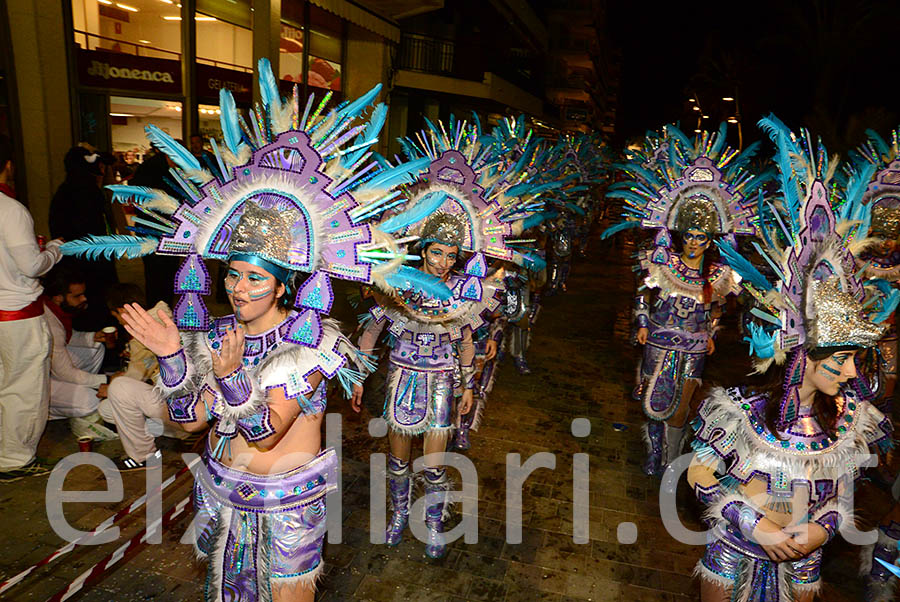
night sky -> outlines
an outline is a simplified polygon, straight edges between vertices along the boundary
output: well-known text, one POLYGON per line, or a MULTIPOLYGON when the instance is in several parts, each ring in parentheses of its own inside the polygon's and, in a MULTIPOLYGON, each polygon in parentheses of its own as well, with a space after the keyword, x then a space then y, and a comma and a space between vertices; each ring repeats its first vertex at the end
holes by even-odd
MULTIPOLYGON (((687 99, 696 92, 709 119, 703 121, 704 129, 713 129, 734 111, 734 104, 720 100, 726 96, 739 98, 745 144, 761 137, 755 121, 772 111, 795 131, 804 125, 824 139, 830 151, 842 153, 863 141, 865 128, 872 127, 885 136, 900 123, 900 16, 900 2, 849 0, 816 1, 800 0, 706 3, 609 1, 608 26, 613 43, 622 49, 622 63, 616 141, 620 144, 669 122, 680 122, 682 129, 691 136, 697 123, 687 99)), ((737 134, 733 127, 728 140, 736 146, 737 134)))

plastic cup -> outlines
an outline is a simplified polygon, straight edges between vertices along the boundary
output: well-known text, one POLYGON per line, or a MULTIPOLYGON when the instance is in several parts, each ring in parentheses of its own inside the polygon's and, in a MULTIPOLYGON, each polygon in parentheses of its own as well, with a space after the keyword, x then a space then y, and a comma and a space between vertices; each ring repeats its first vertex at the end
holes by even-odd
POLYGON ((102 332, 108 335, 113 334, 117 332, 117 328, 114 326, 107 326, 102 329, 102 332))
POLYGON ((93 439, 88 436, 80 437, 78 440, 79 452, 91 452, 92 448, 93 439))

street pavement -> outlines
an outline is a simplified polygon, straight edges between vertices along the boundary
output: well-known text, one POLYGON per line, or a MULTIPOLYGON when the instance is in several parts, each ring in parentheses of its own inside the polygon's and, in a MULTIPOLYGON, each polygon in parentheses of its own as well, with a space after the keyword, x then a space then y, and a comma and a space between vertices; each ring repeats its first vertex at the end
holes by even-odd
MULTIPOLYGON (((659 480, 642 474, 641 410, 630 397, 637 351, 630 342, 629 326, 633 281, 629 258, 634 247, 620 241, 616 246, 595 239, 587 258, 575 259, 567 293, 545 299, 528 356, 533 374, 519 377, 508 359, 502 366, 480 430, 472 436, 472 448, 467 454, 478 470, 478 543, 454 542, 446 558, 435 561, 424 557, 424 545, 407 532, 403 542, 394 548, 369 543, 369 454, 387 452, 386 438, 369 436, 368 420, 381 412, 378 387, 369 387, 363 416, 354 415, 345 401, 330 402, 329 411, 343 414, 343 542, 326 545, 326 570, 319 587, 319 600, 536 601, 568 602, 587 600, 669 601, 698 599, 699 587, 691 575, 703 548, 677 543, 663 527, 659 509, 659 480), (520 454, 522 462, 540 451, 555 455, 555 469, 539 468, 524 482, 521 544, 506 543, 506 463, 509 454, 520 454), (573 542, 573 454, 589 454, 589 541, 583 544, 573 542), (572 435, 572 421, 578 417, 590 420, 589 437, 572 435), (626 543, 636 528, 635 543, 626 543)), ((146 544, 115 563, 102 579, 85 587, 73 600, 114 602, 201 600, 205 570, 194 560, 192 546, 178 543, 190 520, 187 512, 163 531, 161 545, 146 544)), ((48 477, 38 477, 0 486, 0 511, 5 519, 0 534, 0 580, 9 578, 65 545, 49 526, 44 498, 48 477)), ((35 572, 1 599, 45 601, 146 526, 146 517, 141 509, 123 521, 120 537, 113 544, 79 547, 35 572)), ((823 599, 838 602, 863 599, 856 575, 858 549, 838 539, 826 551, 823 599)), ((124 474, 124 495, 107 502, 65 504, 65 516, 75 528, 90 529, 145 492, 144 472, 124 474)), ((732 312, 716 353, 708 361, 707 378, 728 384, 737 383, 748 370, 745 348, 737 343, 732 312)), ((78 450, 64 422, 50 423, 38 453, 55 459, 78 450)), ((104 489, 104 482, 95 468, 78 467, 67 476, 65 489, 104 489)), ((678 495, 679 514, 687 528, 700 530, 699 509, 682 482, 678 495)), ((164 493, 164 511, 188 496, 192 479, 186 474, 164 493)), ((164 476, 170 476, 185 465, 169 440, 164 440, 164 476)), ((118 441, 99 444, 96 451, 111 456, 122 454, 118 441)))

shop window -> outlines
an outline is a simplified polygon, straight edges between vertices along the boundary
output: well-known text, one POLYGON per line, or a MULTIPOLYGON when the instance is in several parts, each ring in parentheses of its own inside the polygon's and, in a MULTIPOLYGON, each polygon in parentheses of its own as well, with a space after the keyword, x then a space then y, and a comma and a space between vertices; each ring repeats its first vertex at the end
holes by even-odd
POLYGON ((204 141, 205 150, 212 151, 209 139, 214 138, 221 141, 222 133, 220 122, 220 109, 217 105, 198 104, 199 120, 199 131, 204 141))
POLYGON ((282 80, 300 83, 303 78, 303 55, 304 33, 301 28, 290 25, 282 22, 281 26, 279 68, 279 78, 282 80))
POLYGON ((342 73, 342 64, 343 24, 340 18, 315 6, 310 6, 309 45, 308 84, 312 87, 341 91, 342 73))
POLYGON ((112 0, 72 0, 74 42, 84 50, 101 50, 147 57, 178 60, 181 52, 181 4, 176 0, 125 0, 121 2, 112 0))
POLYGON ((176 139, 182 139, 182 103, 175 101, 168 101, 140 98, 110 96, 109 115, 111 128, 112 149, 115 154, 120 154, 127 164, 141 163, 149 150, 150 146, 144 131, 145 126, 152 123, 176 139))
POLYGON ((196 20, 197 50, 197 61, 228 69, 252 72, 253 64, 252 35, 252 4, 250 0, 198 0, 196 20))

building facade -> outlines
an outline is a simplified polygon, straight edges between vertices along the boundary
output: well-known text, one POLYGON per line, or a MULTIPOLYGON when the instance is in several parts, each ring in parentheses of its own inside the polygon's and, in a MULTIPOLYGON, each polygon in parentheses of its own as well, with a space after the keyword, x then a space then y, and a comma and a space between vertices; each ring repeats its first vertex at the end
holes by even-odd
POLYGON ((217 106, 220 88, 231 90, 239 107, 247 109, 259 101, 253 68, 260 57, 269 58, 287 96, 296 84, 301 98, 330 92, 332 105, 364 93, 378 82, 384 85, 380 100, 390 103, 387 134, 376 150, 390 157, 400 149, 395 140, 423 128, 423 115, 436 120, 478 113, 487 128, 505 115, 526 114, 539 133, 554 134, 561 129, 585 129, 579 120, 567 120, 547 92, 556 75, 545 74, 551 49, 558 46, 547 26, 546 2, 517 0, 0 0, 0 132, 11 136, 19 154, 17 184, 20 198, 30 207, 39 233, 46 233, 50 197, 64 178, 63 155, 79 141, 116 154, 126 163, 139 163, 149 148, 143 129, 150 122, 187 143, 193 134, 206 138, 219 134, 217 106))

